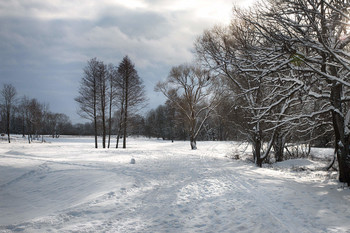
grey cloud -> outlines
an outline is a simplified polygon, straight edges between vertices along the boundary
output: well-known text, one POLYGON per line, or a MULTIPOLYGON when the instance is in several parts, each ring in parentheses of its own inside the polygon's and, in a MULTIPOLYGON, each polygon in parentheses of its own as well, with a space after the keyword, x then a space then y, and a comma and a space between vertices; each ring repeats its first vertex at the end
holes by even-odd
POLYGON ((115 8, 109 9, 103 13, 97 21, 97 25, 103 27, 118 27, 123 33, 132 38, 139 37, 143 37, 147 39, 159 39, 166 35, 170 32, 169 23, 167 19, 163 16, 154 12, 137 10, 124 9, 120 7, 121 8, 115 8))
MULTIPOLYGON (((150 99, 150 106, 154 107, 162 102, 161 96, 157 93, 153 93, 154 85, 160 80, 166 77, 171 66, 177 65, 192 58, 191 50, 195 37, 211 23, 205 19, 195 19, 190 9, 171 11, 155 10, 151 8, 131 9, 114 5, 100 6, 89 13, 94 17, 81 17, 77 14, 72 17, 37 17, 35 12, 42 11, 54 12, 57 5, 51 6, 48 0, 42 5, 37 1, 36 6, 30 4, 29 14, 0 15, 0 74, 1 82, 10 82, 18 88, 18 93, 37 98, 41 101, 50 103, 51 111, 66 113, 72 117, 77 118, 74 100, 82 74, 82 70, 89 58, 96 57, 108 63, 118 64, 124 55, 128 54, 135 64, 140 76, 144 79, 150 99)), ((158 0, 148 0, 147 4, 167 4, 158 0)), ((74 7, 81 11, 79 6, 74 7)), ((13 11, 18 9, 7 9, 13 11)))

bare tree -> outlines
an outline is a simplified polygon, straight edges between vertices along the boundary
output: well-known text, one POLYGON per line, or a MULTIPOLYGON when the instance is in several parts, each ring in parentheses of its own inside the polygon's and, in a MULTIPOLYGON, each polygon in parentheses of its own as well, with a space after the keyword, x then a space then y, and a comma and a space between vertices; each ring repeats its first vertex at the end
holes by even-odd
POLYGON ((38 137, 42 124, 43 111, 44 107, 45 106, 40 103, 39 103, 37 99, 30 99, 26 97, 23 97, 20 106, 24 109, 23 113, 26 133, 28 137, 28 142, 30 143, 33 141, 34 137, 38 137))
POLYGON ((60 113, 56 113, 48 112, 46 114, 44 127, 44 132, 50 135, 51 135, 52 138, 58 138, 60 134, 66 130, 67 126, 67 125, 71 124, 71 123, 68 116, 64 114, 60 113))
POLYGON ((52 136, 52 138, 55 138, 56 134, 56 131, 57 119, 58 118, 57 114, 51 113, 53 112, 48 112, 47 115, 46 119, 46 123, 45 128, 46 128, 46 132, 52 136))
POLYGON ((2 102, 2 106, 6 115, 5 114, 6 120, 6 132, 8 136, 8 140, 9 144, 11 142, 10 137, 10 123, 13 110, 15 102, 16 90, 14 86, 10 84, 5 84, 4 83, 3 88, 1 91, 2 102))
POLYGON ((99 72, 101 72, 99 68, 102 62, 97 60, 98 59, 94 58, 89 60, 86 67, 84 69, 84 75, 81 81, 79 91, 79 96, 74 99, 78 103, 80 110, 78 113, 80 116, 86 119, 93 120, 94 124, 95 148, 98 148, 98 144, 97 140, 98 134, 98 124, 97 120, 98 116, 98 95, 99 89, 98 79, 100 76, 99 72))
POLYGON ((126 79, 124 78, 123 77, 120 72, 122 72, 121 68, 119 68, 121 64, 119 64, 119 66, 117 69, 116 79, 114 79, 115 87, 117 88, 116 93, 116 105, 118 105, 119 109, 118 114, 119 112, 117 119, 118 119, 117 122, 118 128, 117 126, 117 131, 116 148, 120 147, 119 146, 119 142, 124 124, 124 120, 123 120, 125 108, 124 109, 125 103, 125 91, 126 91, 125 87, 126 79))
MULTIPOLYGON (((120 121, 119 133, 123 129, 123 148, 126 148, 126 142, 128 123, 128 118, 130 113, 136 113, 141 106, 142 108, 147 100, 145 94, 145 88, 142 81, 137 72, 134 65, 127 55, 125 56, 122 61, 119 65, 117 70, 118 76, 116 83, 117 83, 118 92, 120 93, 119 97, 121 118, 120 121)), ((118 132, 117 143, 118 148, 119 134, 118 132)))
POLYGON ((57 138, 63 133, 69 131, 70 127, 71 129, 72 124, 68 116, 64 114, 60 113, 56 113, 55 115, 57 115, 57 120, 55 132, 56 132, 56 138, 57 138))
POLYGON ((21 97, 19 102, 18 109, 19 116, 21 120, 21 122, 22 136, 25 137, 25 135, 27 132, 26 118, 27 112, 27 107, 26 107, 29 101, 27 97, 26 96, 22 96, 24 97, 21 97))
POLYGON ((159 82, 156 87, 155 90, 163 93, 172 104, 183 114, 190 137, 190 141, 191 149, 197 149, 196 140, 199 133, 203 126, 203 125, 219 102, 219 94, 213 91, 210 79, 207 72, 203 71, 198 67, 187 64, 172 68, 167 79, 163 82, 159 82))
POLYGON ((47 104, 41 104, 41 115, 40 124, 39 122, 40 127, 42 142, 44 142, 44 136, 49 115, 49 105, 47 104))

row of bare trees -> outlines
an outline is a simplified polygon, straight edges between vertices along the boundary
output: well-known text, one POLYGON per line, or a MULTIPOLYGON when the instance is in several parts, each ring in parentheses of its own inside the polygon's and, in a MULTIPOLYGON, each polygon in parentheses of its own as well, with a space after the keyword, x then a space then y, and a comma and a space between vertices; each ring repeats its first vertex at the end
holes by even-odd
POLYGON ((94 121, 95 148, 98 148, 98 139, 99 131, 102 131, 102 147, 106 149, 106 139, 108 149, 110 146, 112 133, 117 135, 116 148, 119 148, 119 139, 123 137, 123 148, 126 148, 126 141, 128 129, 128 123, 132 114, 136 114, 138 110, 144 106, 146 101, 145 91, 143 83, 136 70, 134 65, 128 56, 125 56, 118 66, 111 65, 106 65, 105 63, 94 58, 88 61, 84 71, 84 75, 81 80, 79 94, 74 100, 79 104, 80 111, 78 112, 81 117, 94 121), (112 132, 112 124, 116 124, 117 128, 116 132, 112 132), (118 116, 115 118, 112 117, 113 114, 118 116))
MULTIPOLYGON (((40 103, 37 99, 29 98, 25 96, 18 98, 16 88, 11 84, 4 84, 1 90, 0 107, 1 112, 0 117, 0 128, 1 132, 5 132, 7 135, 7 139, 10 144, 11 140, 11 133, 23 134, 23 138, 26 134, 30 144, 34 137, 39 137, 39 135, 50 134, 54 137, 57 137, 70 122, 69 118, 64 114, 50 112, 47 104, 40 103)), ((40 140, 44 140, 42 136, 40 140)))
POLYGON ((246 123, 237 126, 246 136, 253 148, 253 156, 258 167, 267 159, 271 151, 275 153, 277 160, 282 158, 285 145, 295 135, 306 140, 312 140, 328 133, 333 129, 334 145, 338 163, 339 180, 350 184, 349 127, 350 120, 349 95, 350 82, 349 78, 350 66, 349 44, 350 40, 349 27, 349 16, 350 2, 342 0, 270 0, 259 3, 249 10, 234 9, 234 16, 229 26, 222 27, 218 26, 205 31, 198 39, 195 44, 196 52, 203 68, 209 72, 210 76, 220 80, 224 79, 230 95, 235 102, 231 104, 241 109, 246 123))

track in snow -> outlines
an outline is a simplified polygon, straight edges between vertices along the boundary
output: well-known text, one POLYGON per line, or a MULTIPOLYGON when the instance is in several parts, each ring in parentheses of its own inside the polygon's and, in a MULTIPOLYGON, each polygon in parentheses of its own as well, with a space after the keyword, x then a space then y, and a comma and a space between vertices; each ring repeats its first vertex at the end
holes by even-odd
POLYGON ((258 169, 249 164, 230 160, 223 156, 234 146, 228 143, 221 144, 217 142, 199 143, 199 151, 190 151, 188 143, 177 142, 173 144, 147 140, 134 140, 129 149, 123 151, 82 149, 86 145, 64 145, 58 144, 27 146, 21 151, 7 145, 1 150, 0 163, 7 164, 3 173, 0 169, 0 177, 9 174, 11 178, 0 180, 0 232, 20 231, 31 232, 61 231, 70 232, 231 232, 350 232, 350 226, 348 221, 350 217, 348 192, 339 192, 336 187, 311 183, 300 183, 288 175, 265 169, 258 169), (136 158, 136 165, 128 164, 131 157, 136 158))

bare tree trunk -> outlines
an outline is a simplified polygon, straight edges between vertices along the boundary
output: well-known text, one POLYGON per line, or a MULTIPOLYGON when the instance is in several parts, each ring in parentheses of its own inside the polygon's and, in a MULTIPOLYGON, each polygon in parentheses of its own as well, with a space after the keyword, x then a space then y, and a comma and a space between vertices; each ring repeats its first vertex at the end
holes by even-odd
POLYGON ((332 113, 333 126, 335 135, 335 148, 337 148, 337 157, 339 165, 339 181, 347 183, 350 187, 350 169, 348 164, 349 160, 349 136, 345 134, 344 130, 345 128, 343 115, 339 114, 342 112, 341 100, 342 92, 342 84, 334 84, 331 89, 331 103, 335 110, 332 113))
POLYGON ((105 117, 105 113, 103 109, 102 118, 102 147, 105 148, 106 148, 106 128, 105 117))
POLYGON ((254 137, 253 148, 253 155, 255 162, 255 163, 258 167, 262 167, 262 162, 263 162, 261 158, 261 141, 259 136, 257 134, 255 138, 254 137))
POLYGON ((98 143, 97 136, 98 138, 98 133, 97 126, 98 128, 97 121, 97 91, 96 82, 96 78, 94 78, 94 81, 93 96, 94 94, 93 99, 94 97, 93 104, 93 110, 94 126, 95 142, 95 148, 98 148, 98 143))
POLYGON ((108 68, 107 72, 108 72, 109 93, 109 110, 108 127, 108 143, 107 147, 110 148, 111 135, 112 131, 112 110, 114 98, 114 77, 114 69, 112 65, 109 65, 108 68))
POLYGON ((196 150, 197 149, 196 140, 192 135, 190 138, 190 142, 191 148, 192 150, 196 150))
POLYGON ((119 147, 119 141, 123 125, 123 121, 124 109, 124 100, 122 100, 121 109, 120 111, 119 124, 117 135, 116 149, 117 148, 119 147))
POLYGON ((32 135, 29 131, 28 134, 28 139, 29 145, 31 143, 32 139, 32 135))
POLYGON ((119 126, 117 136, 116 148, 119 148, 119 140, 121 135, 123 124, 122 123, 122 119, 121 117, 119 124, 119 126))
POLYGON ((124 121, 126 122, 124 122, 123 137, 123 148, 126 148, 126 143, 127 129, 127 111, 125 111, 125 116, 124 121))
POLYGON ((22 137, 25 137, 25 119, 23 115, 22 124, 22 137))
POLYGON ((337 147, 335 147, 334 154, 332 160, 329 164, 326 169, 327 171, 331 169, 333 166, 336 160, 337 152, 337 147))
POLYGON ((95 142, 95 148, 98 148, 98 143, 97 136, 98 138, 97 123, 97 118, 95 114, 94 121, 94 128, 95 142))
MULTIPOLYGON (((106 148, 106 115, 105 117, 106 109, 106 81, 104 76, 103 76, 99 78, 100 86, 100 101, 101 111, 102 129, 102 147, 105 148, 106 148)), ((103 75, 105 74, 101 74, 99 75, 103 75)))
POLYGON ((120 147, 119 146, 120 133, 121 133, 119 129, 118 131, 116 143, 116 148, 120 147))
POLYGON ((113 83, 111 79, 109 80, 110 84, 110 88, 109 92, 110 90, 109 101, 109 110, 108 127, 108 146, 106 147, 110 148, 110 143, 112 127, 112 114, 113 98, 113 83))
POLYGON ((284 160, 284 151, 285 139, 283 135, 280 134, 282 133, 276 133, 276 137, 273 144, 273 148, 275 153, 276 162, 280 162, 284 160))
POLYGON ((126 75, 125 84, 125 105, 124 116, 124 120, 123 124, 124 130, 123 135, 124 133, 123 140, 123 148, 126 148, 126 142, 127 130, 127 126, 128 110, 128 101, 129 83, 129 79, 128 75, 126 75))
POLYGON ((112 110, 112 104, 110 101, 109 112, 108 127, 108 146, 106 147, 110 148, 111 131, 112 125, 112 115, 111 117, 112 113, 111 114, 112 110))
POLYGON ((30 144, 31 142, 31 138, 32 126, 30 124, 30 122, 27 118, 26 122, 27 124, 26 123, 27 127, 26 131, 27 130, 28 143, 30 144))
POLYGON ((10 143, 11 142, 10 137, 10 112, 9 111, 11 110, 6 110, 8 111, 7 114, 7 118, 6 129, 8 137, 8 142, 10 143))
POLYGON ((190 124, 190 143, 192 151, 197 149, 196 140, 195 134, 196 134, 195 130, 196 122, 195 113, 193 109, 195 108, 191 105, 194 104, 190 101, 189 105, 191 110, 190 116, 191 116, 189 120, 190 124))

